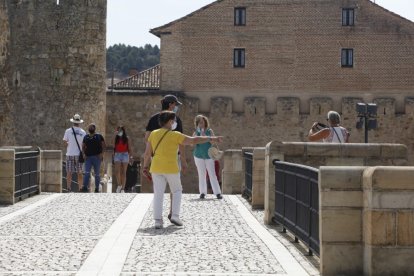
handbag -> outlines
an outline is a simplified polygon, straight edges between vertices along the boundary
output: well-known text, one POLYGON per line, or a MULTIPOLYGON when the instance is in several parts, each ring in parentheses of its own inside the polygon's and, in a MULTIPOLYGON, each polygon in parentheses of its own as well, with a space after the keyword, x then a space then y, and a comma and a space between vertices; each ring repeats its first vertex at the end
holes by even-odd
POLYGON ((223 151, 220 151, 217 145, 212 145, 208 150, 208 155, 211 159, 216 160, 220 160, 222 157, 224 153, 223 151))
POLYGON ((76 143, 80 152, 78 159, 79 164, 80 163, 84 163, 85 162, 83 154, 81 149, 80 148, 79 144, 76 137, 76 134, 73 127, 72 128, 72 129, 76 143))

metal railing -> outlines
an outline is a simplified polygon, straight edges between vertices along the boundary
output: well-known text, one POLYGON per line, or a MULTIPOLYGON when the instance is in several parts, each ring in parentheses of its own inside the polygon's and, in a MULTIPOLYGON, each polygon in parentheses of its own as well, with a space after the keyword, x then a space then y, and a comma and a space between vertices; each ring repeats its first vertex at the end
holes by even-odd
POLYGON ((14 197, 19 200, 21 200, 34 194, 38 194, 40 191, 39 182, 39 170, 38 165, 40 153, 39 151, 35 151, 30 151, 15 152, 15 188, 14 197))
POLYGON ((111 87, 108 88, 113 89, 125 89, 138 90, 142 89, 149 90, 160 90, 160 74, 161 72, 159 64, 155 66, 146 70, 142 71, 137 74, 130 77, 115 84, 111 87))
POLYGON ((285 233, 287 228, 288 231, 294 234, 296 243, 299 239, 309 247, 309 254, 312 255, 314 253, 319 255, 320 244, 319 243, 319 201, 318 178, 319 170, 314 168, 298 164, 284 162, 276 160, 272 160, 275 167, 275 214, 272 220, 276 223, 281 224, 285 233))
POLYGON ((245 187, 242 196, 250 200, 251 200, 252 194, 252 187, 253 183, 252 179, 253 173, 253 154, 254 153, 245 151, 243 155, 244 156, 245 172, 245 187))

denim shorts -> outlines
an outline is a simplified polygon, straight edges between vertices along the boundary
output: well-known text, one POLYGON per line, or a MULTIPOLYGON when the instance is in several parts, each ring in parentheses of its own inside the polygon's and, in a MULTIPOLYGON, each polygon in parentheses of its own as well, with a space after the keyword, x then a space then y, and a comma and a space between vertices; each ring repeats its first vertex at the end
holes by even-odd
POLYGON ((126 152, 121 153, 123 152, 119 153, 115 153, 114 158, 114 162, 128 163, 129 161, 129 154, 126 152))

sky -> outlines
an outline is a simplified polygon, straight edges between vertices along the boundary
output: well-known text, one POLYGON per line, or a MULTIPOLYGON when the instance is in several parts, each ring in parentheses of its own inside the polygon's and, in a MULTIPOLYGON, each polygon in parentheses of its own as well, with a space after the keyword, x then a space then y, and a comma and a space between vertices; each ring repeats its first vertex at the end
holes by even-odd
MULTIPOLYGON (((144 46, 145 44, 160 45, 160 39, 149 32, 150 29, 158 27, 180 18, 202 7, 216 1, 214 0, 108 0, 107 23, 107 47, 120 43, 133 46, 144 46)), ((414 0, 376 0, 373 1, 387 9, 404 17, 414 22, 414 0)))

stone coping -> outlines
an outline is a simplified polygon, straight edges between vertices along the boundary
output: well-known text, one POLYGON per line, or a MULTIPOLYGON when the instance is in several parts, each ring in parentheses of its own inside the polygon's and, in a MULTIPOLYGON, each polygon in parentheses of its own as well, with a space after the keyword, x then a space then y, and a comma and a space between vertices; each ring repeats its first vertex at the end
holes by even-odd
POLYGON ((324 156, 347 157, 371 157, 400 158, 407 159, 407 146, 402 144, 376 143, 346 143, 342 144, 334 143, 308 142, 286 142, 272 141, 267 146, 270 152, 275 152, 282 153, 286 156, 324 156))

